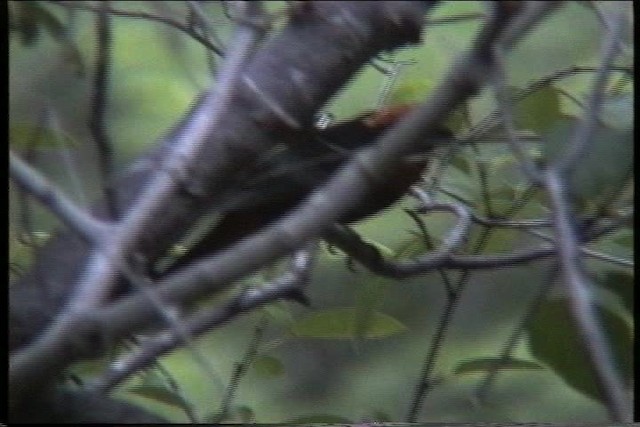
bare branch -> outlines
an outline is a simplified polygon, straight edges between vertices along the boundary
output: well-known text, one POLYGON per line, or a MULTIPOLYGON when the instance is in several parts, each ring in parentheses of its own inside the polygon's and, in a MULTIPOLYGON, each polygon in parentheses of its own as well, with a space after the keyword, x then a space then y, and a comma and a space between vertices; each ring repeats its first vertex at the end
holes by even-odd
POLYGON ((525 174, 530 180, 532 184, 539 184, 541 179, 539 171, 530 156, 526 153, 522 143, 518 137, 513 114, 515 110, 510 94, 508 90, 506 72, 504 53, 500 48, 496 47, 493 53, 494 61, 494 68, 492 81, 496 95, 498 106, 511 149, 515 157, 520 164, 525 174))
POLYGON ((81 208, 77 206, 69 199, 56 187, 12 152, 10 152, 10 174, 13 180, 27 192, 37 199, 45 206, 49 208, 67 226, 81 237, 88 242, 95 243, 101 241, 108 232, 111 227, 100 221, 95 219, 81 208))
POLYGON ((501 367, 506 363, 513 353, 526 328, 530 323, 542 304, 546 301, 549 293, 557 282, 558 268, 556 263, 549 269, 548 276, 544 281, 533 300, 529 304, 526 312, 505 343, 500 353, 499 361, 489 370, 482 381, 475 389, 475 398, 481 403, 486 400, 488 394, 496 379, 501 367))
POLYGON ((598 320, 592 293, 592 285, 585 273, 579 250, 580 240, 573 222, 567 192, 567 177, 592 141, 597 124, 599 111, 603 103, 603 96, 610 65, 618 51, 623 16, 618 13, 616 21, 612 25, 603 45, 602 61, 594 83, 594 87, 586 109, 582 123, 578 126, 567 150, 545 173, 544 182, 551 199, 561 269, 568 292, 572 314, 582 338, 583 348, 589 358, 596 373, 597 381, 611 418, 619 422, 631 421, 631 412, 620 377, 616 371, 613 357, 601 324, 598 320))
POLYGON ((89 119, 89 126, 98 150, 98 159, 107 210, 111 220, 115 220, 119 217, 116 190, 113 186, 113 148, 105 126, 105 116, 107 108, 109 79, 110 75, 112 39, 112 24, 108 13, 109 7, 109 1, 102 1, 96 19, 97 44, 96 66, 92 100, 91 105, 91 115, 89 119))
POLYGON ((544 182, 551 199, 553 211, 560 266, 571 304, 571 311, 575 320, 583 342, 583 349, 588 355, 597 374, 597 381, 606 403, 612 419, 621 422, 631 421, 631 413, 623 387, 621 379, 615 369, 615 365, 607 340, 597 316, 593 299, 592 285, 584 271, 578 250, 579 244, 569 207, 566 183, 560 178, 559 173, 552 169, 545 173, 544 182))
POLYGON ((327 233, 326 238, 329 242, 339 248, 374 273, 387 277, 396 278, 405 278, 442 268, 447 269, 474 270, 513 267, 523 263, 527 263, 554 255, 555 249, 551 245, 517 251, 502 255, 458 255, 444 251, 433 256, 429 254, 414 260, 406 261, 392 261, 384 259, 377 250, 360 239, 355 233, 348 231, 343 227, 336 226, 327 233))
MULTIPOLYGON (((189 317, 181 322, 189 336, 196 336, 215 328, 244 313, 266 304, 282 299, 306 303, 306 298, 303 293, 303 287, 308 283, 311 270, 315 260, 316 249, 314 244, 307 249, 298 252, 293 255, 290 267, 282 276, 269 283, 257 288, 247 289, 240 293, 222 308, 215 310, 204 310, 189 317)), ((91 387, 103 392, 111 389, 130 375, 148 366, 160 356, 169 352, 182 344, 182 338, 174 330, 158 334, 155 338, 146 340, 140 352, 127 358, 115 366, 91 387)))
MULTIPOLYGON (((146 20, 159 22, 168 25, 181 31, 188 35, 211 51, 223 57, 224 54, 221 48, 213 44, 208 40, 197 33, 193 29, 186 25, 173 19, 144 12, 117 10, 119 9, 108 8, 108 13, 114 16, 116 16, 143 19, 146 20)), ((51 3, 70 8, 92 11, 99 13, 101 13, 101 9, 83 2, 69 1, 59 1, 49 0, 51 3)))
MULTIPOLYGON (((88 319, 97 302, 104 301, 104 297, 110 293, 122 263, 112 262, 123 259, 128 252, 124 247, 144 232, 145 225, 156 219, 148 217, 150 213, 159 208, 159 204, 165 202, 168 195, 177 190, 176 181, 160 172, 155 179, 156 183, 148 187, 146 193, 142 195, 137 206, 130 210, 115 234, 106 238, 99 251, 94 251, 73 295, 67 306, 73 309, 65 311, 56 319, 50 330, 31 347, 13 357, 12 404, 18 403, 24 394, 28 392, 45 378, 52 376, 63 365, 71 362, 65 359, 63 352, 52 353, 52 349, 60 347, 54 343, 67 341, 70 335, 68 331, 77 326, 77 322, 87 320, 87 325, 91 325, 88 319), (42 377, 34 367, 41 367, 42 377)), ((187 159, 196 154, 212 126, 220 121, 222 112, 235 92, 242 68, 247 61, 262 33, 253 27, 247 26, 239 29, 236 34, 237 50, 230 56, 221 73, 221 77, 214 96, 210 95, 205 101, 206 108, 201 113, 199 135, 191 141, 183 143, 178 147, 187 159), (205 117, 204 112, 210 113, 205 117)), ((178 158, 175 162, 177 170, 184 170, 186 160, 178 158)), ((247 13, 260 13, 257 4, 251 6, 247 5, 247 13)), ((95 349, 101 352, 109 341, 105 341, 95 349)), ((82 355, 87 349, 80 349, 74 357, 82 355)))
POLYGON ((591 144, 598 122, 599 113, 603 104, 605 88, 611 69, 611 65, 615 57, 619 53, 620 41, 620 34, 624 17, 620 13, 608 33, 602 48, 602 59, 597 73, 595 77, 594 85, 583 116, 582 123, 577 127, 566 152, 559 157, 553 167, 564 173, 569 173, 575 166, 585 153, 587 148, 591 144))

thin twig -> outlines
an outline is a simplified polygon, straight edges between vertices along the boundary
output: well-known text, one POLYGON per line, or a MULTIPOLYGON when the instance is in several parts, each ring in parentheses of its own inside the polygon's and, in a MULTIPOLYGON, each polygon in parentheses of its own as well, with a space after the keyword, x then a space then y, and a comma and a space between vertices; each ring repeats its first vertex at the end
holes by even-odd
MULTIPOLYGON (((61 343, 68 342, 69 337, 75 337, 74 329, 90 328, 96 324, 90 321, 95 315, 96 304, 102 304, 112 295, 120 273, 127 273, 123 254, 130 253, 130 247, 155 218, 150 217, 149 212, 157 212, 157 206, 171 196, 178 186, 174 179, 163 171, 155 176, 114 233, 103 238, 100 247, 89 256, 87 263, 75 286, 74 292, 65 305, 68 309, 59 314, 47 330, 28 346, 11 356, 11 398, 10 405, 14 405, 46 379, 52 378, 64 366, 79 357, 89 357, 105 350, 102 346, 96 344, 93 348, 76 346, 77 353, 72 355, 51 351, 61 347, 61 343)), ((212 96, 205 98, 205 107, 190 124, 198 130, 193 139, 184 142, 178 147, 184 157, 172 159, 177 170, 184 170, 189 160, 195 156, 204 144, 203 137, 212 127, 218 124, 240 81, 241 71, 254 51, 255 47, 265 32, 254 26, 238 26, 236 33, 237 49, 228 57, 212 96)), ((163 310, 157 311, 159 305, 151 304, 153 314, 170 321, 169 325, 178 326, 172 320, 170 311, 163 310)), ((259 4, 245 3, 244 8, 247 14, 261 14, 262 10, 259 4)), ((161 298, 155 291, 140 294, 148 307, 150 298, 161 298)), ((194 131, 193 127, 187 127, 186 131, 194 131)))
POLYGON ((429 212, 447 211, 453 213, 457 219, 457 223, 451 229, 447 237, 443 238, 443 244, 439 251, 449 253, 454 252, 464 241, 468 237, 468 233, 472 222, 470 211, 464 205, 453 203, 438 203, 431 201, 426 193, 417 187, 411 189, 412 194, 421 201, 421 206, 417 209, 423 214, 429 212))
MULTIPOLYGON (((237 295, 223 307, 216 310, 205 310, 191 316, 182 322, 187 334, 191 336, 196 336, 213 329, 244 313, 271 302, 282 299, 286 299, 299 302, 305 302, 303 288, 308 282, 311 269, 315 261, 316 246, 312 245, 306 249, 298 252, 293 255, 289 270, 280 277, 271 282, 260 287, 247 289, 237 295)), ((98 391, 104 392, 111 389, 130 375, 149 365, 160 356, 174 349, 181 344, 181 338, 173 331, 169 331, 148 340, 138 353, 127 358, 125 363, 121 363, 114 367, 92 386, 98 391)))
MULTIPOLYGON (((223 57, 224 53, 222 49, 208 41, 206 38, 193 31, 190 27, 173 19, 144 12, 134 11, 128 11, 109 8, 108 13, 116 16, 141 19, 163 23, 179 30, 183 32, 204 46, 211 51, 223 57)), ((100 13, 101 8, 84 3, 72 1, 47 0, 50 2, 64 7, 85 10, 100 13)))
POLYGON ((81 283, 77 299, 95 300, 90 296, 96 293, 110 294, 108 287, 114 285, 109 276, 104 274, 103 268, 109 268, 103 264, 105 260, 118 258, 121 253, 126 253, 123 247, 133 241, 136 234, 144 233, 145 225, 154 220, 149 217, 149 212, 154 212, 154 208, 172 193, 179 184, 174 176, 180 176, 182 171, 189 169, 187 165, 205 143, 202 137, 207 131, 217 125, 229 99, 233 96, 240 81, 241 69, 253 52, 253 48, 263 33, 252 28, 247 27, 238 29, 237 38, 239 48, 228 58, 215 89, 204 98, 203 103, 209 107, 206 115, 203 110, 198 116, 193 118, 185 132, 194 137, 175 146, 176 151, 170 160, 171 164, 166 165, 167 171, 162 170, 153 177, 135 206, 131 208, 127 216, 119 227, 120 232, 115 235, 106 247, 108 251, 104 253, 105 257, 101 259, 95 259, 95 263, 89 263, 86 271, 93 271, 96 275, 106 281, 102 287, 99 281, 86 280, 81 283))
POLYGON ((487 16, 483 13, 462 13, 457 15, 451 15, 438 18, 431 18, 426 20, 426 25, 429 26, 442 25, 463 22, 465 21, 482 19, 487 16))
POLYGON ((268 323, 266 316, 262 316, 255 328, 253 335, 245 352, 240 362, 235 363, 232 372, 230 380, 220 405, 220 408, 215 418, 212 422, 218 423, 227 419, 231 405, 236 395, 237 389, 242 378, 247 372, 249 367, 253 362, 258 352, 259 345, 265 333, 268 323))
MULTIPOLYGON (((406 211, 418 226, 423 237, 425 244, 426 250, 433 251, 435 247, 433 240, 427 230, 426 226, 424 222, 417 212, 408 210, 406 211)), ((442 268, 438 268, 437 271, 441 278, 446 292, 451 293, 454 288, 451 278, 447 270, 442 268)))
POLYGON ((579 250, 585 255, 598 260, 625 267, 633 268, 635 264, 633 260, 624 259, 608 254, 607 254, 588 248, 583 247, 579 250))
POLYGON ((605 87, 611 64, 619 49, 619 34, 621 30, 623 15, 619 13, 611 24, 603 46, 602 59, 581 124, 577 127, 567 150, 544 174, 544 183, 551 200, 561 270, 568 293, 572 315, 582 339, 583 348, 589 358, 596 373, 596 380, 612 420, 622 422, 631 421, 631 413, 621 378, 616 370, 612 352, 598 318, 593 299, 592 285, 584 269, 579 249, 581 243, 576 224, 572 220, 572 214, 567 193, 568 177, 593 140, 598 121, 598 115, 603 103, 605 87))
POLYGON ((586 152, 587 148, 590 146, 599 122, 598 117, 604 102, 604 95, 606 86, 611 69, 611 65, 614 59, 619 52, 619 38, 622 25, 620 21, 625 18, 620 13, 617 20, 613 23, 611 28, 603 45, 602 59, 598 71, 595 76, 594 84, 582 119, 582 123, 577 127, 570 141, 568 150, 560 156, 553 167, 563 173, 569 173, 576 165, 586 152))
POLYGON ((10 154, 10 176, 18 185, 52 211, 62 222, 86 241, 93 244, 103 239, 110 227, 101 221, 95 219, 83 209, 77 206, 55 186, 11 151, 10 154))
POLYGON ((498 109, 501 113, 503 125, 507 135, 511 150, 517 160, 520 164, 525 174, 534 185, 540 183, 540 174, 536 166, 531 158, 526 152, 518 136, 513 113, 515 107, 513 103, 508 89, 507 82, 505 59, 505 53, 502 48, 496 47, 493 53, 493 64, 492 81, 496 95, 498 105, 498 109))
MULTIPOLYGON (((189 0, 187 3, 191 16, 194 22, 194 27, 201 29, 204 37, 213 39, 213 43, 218 46, 222 46, 224 45, 221 39, 217 35, 215 30, 209 21, 209 18, 205 12, 200 2, 189 0)), ((207 48, 206 52, 209 69, 211 76, 215 76, 216 64, 215 52, 207 48)))
POLYGON ((486 400, 487 396, 497 377, 500 368, 508 361, 516 346, 529 324, 532 320, 540 307, 544 302, 555 283, 558 272, 558 268, 555 264, 549 271, 548 277, 544 280, 542 285, 534 298, 530 303, 524 315, 505 343, 501 352, 498 360, 487 373, 483 380, 477 387, 475 392, 475 396, 478 402, 482 403, 486 400))
POLYGON ((618 422, 626 422, 631 420, 629 405, 618 374, 615 369, 611 351, 596 312, 593 297, 592 285, 584 271, 578 249, 580 243, 576 233, 568 203, 567 189, 566 184, 555 169, 547 170, 544 176, 544 182, 551 199, 561 271, 569 297, 571 311, 582 340, 584 349, 592 363, 597 375, 597 382, 604 398, 612 419, 618 422))
MULTIPOLYGON (((618 257, 600 252, 583 246, 582 245, 579 249, 581 253, 592 258, 626 267, 634 267, 634 262, 630 260, 622 259, 618 257)), ((548 242, 553 243, 556 241, 554 237, 545 235, 541 232, 534 230, 529 229, 527 232, 548 242)))
POLYGON ((96 18, 97 47, 96 60, 96 66, 89 124, 90 129, 98 149, 98 168, 101 174, 103 188, 108 215, 111 220, 116 220, 119 216, 119 211, 116 190, 113 186, 113 172, 114 168, 113 149, 105 124, 105 117, 108 105, 109 84, 111 60, 112 40, 112 26, 108 12, 110 5, 109 1, 101 1, 96 18))
MULTIPOLYGON (((599 71, 599 67, 579 66, 572 66, 564 69, 556 71, 547 76, 533 82, 526 87, 518 91, 512 95, 512 102, 516 104, 537 91, 549 86, 558 81, 578 75, 596 73, 599 71)), ((469 139, 475 139, 484 135, 497 126, 501 124, 502 119, 500 110, 496 109, 478 122, 468 135, 459 136, 463 141, 469 139)), ((620 73, 633 79, 633 70, 628 67, 615 66, 611 66, 610 70, 620 73)), ((574 103, 579 101, 573 99, 574 103)))

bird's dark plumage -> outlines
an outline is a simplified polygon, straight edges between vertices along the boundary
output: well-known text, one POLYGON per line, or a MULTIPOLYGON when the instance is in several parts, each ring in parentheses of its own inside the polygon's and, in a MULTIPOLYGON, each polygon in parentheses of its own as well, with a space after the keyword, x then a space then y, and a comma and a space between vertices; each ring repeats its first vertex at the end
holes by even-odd
MULTIPOLYGON (((227 208, 220 212, 221 217, 214 227, 199 240, 186 254, 169 267, 170 271, 202 257, 212 254, 259 230, 283 215, 303 200, 349 160, 355 151, 372 143, 410 109, 410 106, 399 106, 393 108, 367 114, 353 120, 340 123, 321 130, 289 132, 280 149, 261 161, 250 178, 241 184, 234 193, 234 199, 227 208)), ((388 207, 404 195, 411 185, 418 181, 427 163, 426 156, 406 160, 401 167, 371 194, 342 217, 339 222, 348 223, 358 221, 388 207)), ((451 139, 451 133, 445 129, 437 132, 436 137, 451 139)))

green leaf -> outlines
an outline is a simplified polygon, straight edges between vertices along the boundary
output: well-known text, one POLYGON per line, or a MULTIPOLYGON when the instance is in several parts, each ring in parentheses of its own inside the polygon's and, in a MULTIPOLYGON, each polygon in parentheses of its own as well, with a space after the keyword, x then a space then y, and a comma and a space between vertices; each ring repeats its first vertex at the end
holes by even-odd
POLYGON ((555 124, 561 118, 560 99, 560 95, 559 91, 549 85, 540 90, 533 92, 517 104, 515 118, 515 123, 518 128, 531 130, 540 133, 545 131, 555 124))
MULTIPOLYGON (((362 241, 367 244, 372 246, 384 257, 393 257, 396 255, 392 249, 385 245, 376 241, 362 237, 362 241)), ((336 250, 336 248, 331 246, 331 245, 327 243, 324 245, 325 253, 329 259, 333 259, 340 260, 344 259, 344 254, 336 250)))
MULTIPOLYGON (((423 254, 426 251, 424 239, 422 235, 417 235, 418 231, 416 229, 415 234, 399 243, 396 247, 395 252, 395 259, 408 259, 416 257, 423 254)), ((440 239, 431 235, 427 229, 427 234, 431 239, 432 243, 436 246, 440 243, 440 239)))
POLYGON ((231 423, 250 424, 255 423, 255 413, 253 409, 246 405, 232 405, 222 419, 220 412, 215 412, 209 413, 203 417, 203 422, 209 424, 213 424, 217 425, 222 422, 226 425, 231 423))
POLYGON ((128 389, 129 392, 162 403, 180 408, 184 408, 188 405, 180 395, 172 391, 165 385, 142 385, 140 386, 136 386, 128 389))
POLYGON ((252 365, 252 366, 258 374, 264 377, 274 377, 281 376, 284 372, 284 366, 280 360, 271 356, 264 355, 256 357, 252 365))
POLYGON ((354 333, 355 341, 354 343, 357 347, 361 341, 366 338, 373 325, 373 321, 376 311, 380 306, 385 296, 388 285, 387 281, 381 278, 373 278, 368 280, 364 280, 358 288, 356 297, 355 318, 355 328, 354 333))
POLYGON ((188 407, 188 403, 183 399, 181 395, 170 389, 164 378, 155 371, 151 370, 144 373, 143 380, 141 384, 127 389, 128 392, 162 403, 183 409, 188 407))
POLYGON ((561 69, 578 64, 591 63, 598 59, 597 55, 605 33, 605 28, 593 13, 579 6, 580 2, 568 2, 554 14, 548 16, 528 32, 526 38, 513 49, 506 60, 508 65, 509 81, 517 85, 521 85, 532 80, 532 76, 540 76, 549 74, 561 69))
POLYGON ((19 122, 10 123, 9 130, 9 139, 11 147, 16 148, 27 148, 31 146, 38 148, 56 148, 67 147, 76 145, 74 140, 68 134, 56 131, 49 128, 40 127, 31 123, 19 122))
MULTIPOLYGON (((503 253, 511 251, 515 246, 519 244, 518 235, 512 229, 506 228, 497 228, 490 236, 486 242, 483 250, 487 253, 503 253)), ((500 209, 505 212, 507 206, 501 206, 500 209)), ((480 237, 482 232, 481 231, 479 235, 480 237)))
POLYGON ((110 365, 113 361, 107 356, 95 359, 84 360, 73 364, 70 369, 70 372, 84 380, 95 378, 99 377, 110 365))
POLYGON ((397 89, 393 91, 390 97, 391 104, 404 104, 422 102, 427 94, 433 89, 433 83, 425 79, 421 79, 419 80, 413 80, 407 81, 399 85, 397 89))
POLYGON ((503 361, 499 358, 488 357, 486 358, 479 358, 459 363, 454 369, 454 374, 457 375, 473 373, 481 373, 494 370, 497 366, 497 370, 538 370, 543 368, 539 363, 531 361, 511 358, 503 361))
POLYGON ((458 154, 452 158, 449 164, 463 173, 470 176, 474 170, 474 162, 472 162, 468 155, 462 154, 458 154))
MULTIPOLYGON (((475 172, 476 167, 472 165, 472 169, 468 170, 469 174, 463 173, 461 169, 455 168, 449 168, 442 182, 442 188, 446 189, 454 194, 459 198, 465 201, 465 203, 471 207, 475 207, 479 198, 477 179, 475 172), (474 176, 470 176, 472 172, 474 176)), ((475 160, 470 160, 470 162, 475 162, 475 160)))
MULTIPOLYGON (((303 338, 330 339, 351 339, 356 338, 357 322, 357 312, 356 308, 338 308, 336 309, 330 309, 317 312, 297 322, 291 329, 292 335, 303 338)), ((368 339, 376 339, 388 337, 403 332, 408 328, 395 318, 379 312, 372 312, 370 319, 370 323, 366 333, 363 338, 368 339)))
MULTIPOLYGON (((572 195, 585 205, 590 200, 605 197, 613 191, 619 191, 624 181, 628 178, 633 166, 633 130, 622 131, 601 126, 595 130, 591 145, 587 147, 584 154, 577 164, 575 170, 570 177, 570 186, 572 195)), ((573 118, 565 118, 557 123, 555 127, 549 131, 545 138, 545 156, 547 160, 554 160, 564 155, 574 133, 575 128, 581 124, 573 118)))
MULTIPOLYGON (((500 192, 510 190, 503 193, 509 196, 504 200, 513 201, 519 191, 520 192, 529 185, 522 172, 522 168, 518 160, 510 153, 496 154, 489 162, 490 190, 492 202, 497 197, 501 196, 500 192)), ((539 147, 537 145, 525 145, 526 156, 535 163, 540 158, 539 147)))
POLYGON ((371 240, 369 239, 363 238, 363 241, 368 244, 372 246, 384 257, 394 257, 395 253, 392 249, 385 245, 376 241, 371 240))
MULTIPOLYGON (((584 350, 579 335, 574 326, 574 322, 569 310, 567 300, 550 300, 544 304, 536 315, 528 328, 530 346, 532 355, 547 365, 571 387, 584 394, 597 400, 601 400, 594 371, 584 350)), ((596 312, 601 324, 607 335, 620 378, 628 382, 633 378, 633 348, 631 331, 627 323, 615 313, 597 304, 596 312)))
POLYGON ((612 240, 614 241, 614 242, 620 245, 625 247, 632 248, 633 246, 633 232, 630 230, 620 230, 620 235, 612 240))
POLYGON ((269 317, 269 319, 273 321, 278 325, 286 328, 293 324, 296 321, 291 312, 290 306, 286 303, 282 301, 276 301, 263 307, 262 309, 269 317))
POLYGON ((634 303, 633 299, 634 289, 633 271, 625 272, 614 270, 612 271, 607 271, 604 276, 604 278, 601 282, 602 286, 608 289, 617 295, 624 306, 630 313, 633 313, 634 303))

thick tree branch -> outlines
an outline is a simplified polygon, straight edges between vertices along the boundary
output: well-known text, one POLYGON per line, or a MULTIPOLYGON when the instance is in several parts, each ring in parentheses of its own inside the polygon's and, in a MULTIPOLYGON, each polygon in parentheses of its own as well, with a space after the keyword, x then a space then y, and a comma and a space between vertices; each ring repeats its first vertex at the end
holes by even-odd
MULTIPOLYGON (((118 266, 110 261, 116 257, 125 260, 133 252, 153 261, 161 254, 216 200, 224 200, 225 190, 232 187, 234 174, 238 166, 249 164, 274 143, 276 138, 264 130, 279 124, 301 126, 311 123, 313 113, 375 53, 409 42, 418 42, 423 12, 432 4, 408 2, 336 3, 314 3, 310 13, 295 16, 289 26, 263 46, 243 71, 234 70, 242 82, 226 102, 214 93, 207 93, 159 148, 137 163, 119 185, 120 206, 129 206, 136 200, 107 246, 108 253, 95 252, 87 259, 87 247, 72 236, 62 234, 52 240, 40 253, 32 271, 11 288, 11 320, 12 348, 26 344, 48 324, 58 309, 65 304, 75 282, 80 286, 79 295, 95 292, 107 294, 119 278, 118 266), (44 284, 40 279, 44 270, 48 273, 44 284), (148 177, 153 170, 159 170, 152 179, 148 177), (81 272, 88 259, 88 267, 81 272)), ((63 318, 31 347, 12 358, 12 403, 20 401, 25 394, 85 353, 72 350, 75 345, 59 333, 77 322, 83 325, 75 344, 97 334, 107 342, 119 336, 95 318, 93 312, 63 318)), ((238 268, 221 270, 224 283, 246 273, 291 249, 290 244, 271 250, 267 244, 259 246, 263 255, 255 258, 258 262, 248 269, 241 262, 238 268)), ((173 301, 180 303, 197 295, 187 286, 187 292, 173 301)), ((155 319, 158 313, 144 309, 143 320, 155 319)), ((148 308, 149 304, 143 296, 144 301, 133 299, 148 308)), ((81 305, 86 299, 79 297, 74 300, 81 305)), ((220 80, 217 87, 226 87, 220 80)), ((170 296, 161 291, 161 298, 170 296)))

